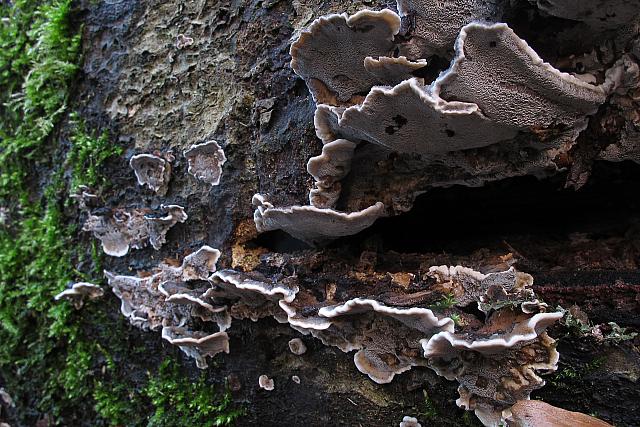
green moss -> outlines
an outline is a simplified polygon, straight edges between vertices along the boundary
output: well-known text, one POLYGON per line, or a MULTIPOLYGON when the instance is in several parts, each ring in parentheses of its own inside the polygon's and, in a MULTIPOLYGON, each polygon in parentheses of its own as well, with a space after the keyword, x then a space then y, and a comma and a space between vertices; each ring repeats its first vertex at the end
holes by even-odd
POLYGON ((167 358, 162 362, 156 374, 148 374, 148 380, 139 392, 134 392, 135 388, 120 384, 114 386, 97 381, 93 396, 97 413, 111 425, 117 425, 159 427, 202 426, 206 427, 230 425, 245 412, 241 409, 233 406, 229 390, 219 393, 216 387, 207 383, 204 374, 194 381, 181 371, 177 363, 167 358))
POLYGON ((427 391, 423 390, 424 401, 419 415, 426 420, 435 420, 439 414, 436 406, 429 396, 427 391))
POLYGON ((454 322, 456 326, 460 326, 462 320, 460 314, 456 313, 454 313, 449 316, 454 322))
MULTIPOLYGON (((593 335, 595 326, 592 322, 588 321, 586 323, 582 320, 572 315, 570 310, 566 310, 559 306, 558 306, 556 311, 564 311, 565 315, 561 322, 565 326, 567 327, 569 334, 580 337, 593 335)), ((629 331, 628 328, 622 327, 614 322, 608 322, 604 329, 606 332, 601 339, 605 342, 618 344, 625 341, 632 340, 638 335, 636 332, 629 331)))
POLYGON ((7 17, 0 31, 0 97, 3 102, 0 132, 0 195, 4 208, 9 210, 8 218, 0 231, 0 360, 0 368, 8 386, 26 408, 49 413, 56 416, 67 403, 63 396, 74 398, 86 395, 87 348, 78 342, 78 327, 73 320, 75 315, 68 304, 52 304, 53 296, 74 278, 69 243, 71 236, 63 218, 60 194, 64 189, 61 170, 46 165, 52 152, 47 144, 56 125, 64 115, 69 94, 69 86, 78 68, 80 41, 78 31, 71 23, 71 0, 53 0, 48 2, 19 1, 1 4, 3 16, 7 17), (41 194, 34 183, 47 182, 41 194))
POLYGON ((606 357, 597 357, 586 363, 577 367, 567 366, 562 368, 550 376, 549 381, 550 385, 559 389, 570 390, 574 388, 577 382, 584 380, 585 377, 593 373, 603 366, 606 360, 606 357))
POLYGON ((430 308, 441 310, 453 307, 456 303, 455 297, 453 293, 448 293, 443 295, 441 299, 435 302, 430 308))
POLYGON ((72 192, 80 185, 85 185, 91 187, 100 186, 104 187, 107 182, 105 178, 100 175, 98 168, 102 164, 108 159, 112 157, 121 155, 124 151, 122 147, 110 143, 106 130, 99 135, 93 135, 88 131, 84 122, 75 113, 71 115, 71 122, 74 128, 73 134, 70 139, 72 144, 71 149, 67 157, 67 162, 70 166, 73 178, 70 185, 72 192))
POLYGON ((99 381, 95 384, 93 395, 95 403, 95 409, 98 415, 105 420, 110 425, 116 426, 143 425, 142 414, 138 411, 136 395, 123 384, 112 384, 99 381))
POLYGON ((189 426, 196 425, 205 427, 229 425, 242 414, 242 410, 231 410, 231 399, 228 392, 219 397, 214 388, 206 383, 204 376, 200 376, 199 380, 195 382, 190 381, 188 377, 181 375, 177 365, 170 360, 166 360, 161 364, 157 377, 151 377, 142 394, 151 400, 155 411, 149 420, 148 426, 189 426))
POLYGON ((2 3, 2 15, 10 18, 1 28, 0 39, 3 53, 0 57, 0 85, 2 105, 2 114, 0 162, 3 166, 0 178, 0 196, 10 198, 23 195, 24 185, 39 160, 48 158, 42 151, 46 149, 45 145, 55 127, 66 111, 70 84, 77 71, 80 48, 80 34, 71 22, 71 0, 54 0, 39 2, 28 0, 19 0, 10 4, 2 3))

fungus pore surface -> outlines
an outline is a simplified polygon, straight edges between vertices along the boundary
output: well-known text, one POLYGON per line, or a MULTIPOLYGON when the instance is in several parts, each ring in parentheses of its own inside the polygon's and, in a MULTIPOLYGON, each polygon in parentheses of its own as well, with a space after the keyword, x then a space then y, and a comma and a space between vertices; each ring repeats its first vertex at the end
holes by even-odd
POLYGON ((213 186, 219 185, 222 174, 222 168, 227 159, 224 152, 217 142, 212 140, 201 144, 194 145, 183 153, 186 158, 188 163, 188 172, 198 179, 213 186))
POLYGON ((166 154, 166 158, 153 154, 140 154, 132 156, 129 163, 132 169, 133 169, 139 185, 146 186, 160 196, 164 195, 167 191, 171 173, 171 162, 175 158, 170 154, 166 154))
POLYGON ((141 249, 150 244, 157 251, 166 241, 166 233, 177 223, 185 222, 188 217, 183 207, 176 205, 162 205, 160 215, 148 209, 126 209, 120 208, 112 210, 107 215, 89 215, 83 227, 83 231, 90 231, 101 241, 103 250, 108 255, 119 257, 126 255, 130 248, 141 249))
POLYGON ((262 195, 256 194, 253 198, 253 204, 256 208, 254 215, 254 219, 258 232, 262 232, 280 229, 300 240, 313 246, 324 244, 336 238, 355 234, 370 226, 373 222, 384 214, 384 205, 378 202, 374 205, 360 211, 347 214, 330 209, 323 209, 312 206, 294 206, 283 208, 277 208, 265 200, 262 195))

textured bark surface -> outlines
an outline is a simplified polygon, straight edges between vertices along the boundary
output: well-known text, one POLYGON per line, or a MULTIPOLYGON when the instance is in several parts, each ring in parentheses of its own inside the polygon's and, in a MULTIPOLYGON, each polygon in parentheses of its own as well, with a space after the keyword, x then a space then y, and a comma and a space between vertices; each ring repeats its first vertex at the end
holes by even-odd
MULTIPOLYGON (((597 123, 622 123, 609 130, 593 125, 585 131, 567 164, 574 168, 541 181, 531 177, 510 178, 477 188, 453 187, 425 192, 423 177, 391 167, 384 176, 370 175, 365 162, 354 168, 346 186, 349 211, 367 206, 386 187, 390 201, 397 186, 415 189, 415 194, 390 202, 396 213, 411 210, 405 215, 385 218, 358 235, 337 241, 324 250, 311 250, 279 231, 256 236, 250 197, 257 192, 271 195, 278 206, 307 203, 307 193, 314 180, 306 172, 306 160, 322 151, 313 126, 314 104, 303 81, 290 70, 289 40, 319 15, 396 6, 383 2, 343 3, 335 1, 165 2, 150 0, 107 1, 86 5, 83 74, 76 92, 82 115, 94 127, 111 129, 111 136, 128 149, 123 157, 111 163, 107 174, 114 186, 101 196, 106 207, 159 207, 161 203, 184 205, 190 219, 168 231, 167 242, 158 252, 150 248, 130 252, 125 258, 108 258, 105 268, 123 274, 150 269, 164 259, 178 257, 205 244, 223 251, 218 267, 252 269, 278 258, 280 271, 294 275, 322 299, 330 282, 346 293, 360 284, 357 273, 384 278, 387 273, 407 272, 420 276, 429 266, 447 264, 483 268, 514 258, 516 268, 534 275, 536 293, 552 307, 579 305, 594 324, 614 322, 623 327, 640 328, 640 165, 630 162, 616 163, 596 162, 587 185, 577 191, 564 189, 566 180, 587 173, 600 151, 582 148, 595 140, 601 148, 609 143, 600 133, 615 134, 627 124, 607 103, 596 116, 597 123), (127 161, 133 154, 157 151, 176 154, 168 195, 160 197, 137 185, 127 161), (212 187, 189 176, 182 152, 191 145, 215 138, 228 156, 219 186, 212 187), (179 49, 176 43, 179 33, 193 38, 193 44, 179 49)), ((249 410, 241 425, 398 425, 404 415, 417 416, 426 425, 463 425, 463 411, 455 405, 457 383, 443 380, 428 368, 414 368, 382 386, 371 381, 354 367, 352 356, 303 336, 308 352, 298 357, 289 352, 287 341, 300 335, 289 327, 264 318, 258 322, 236 321, 230 331, 230 355, 218 355, 206 374, 217 383, 228 381, 240 384, 233 397, 249 410), (275 379, 275 391, 268 392, 257 387, 261 373, 275 379), (438 411, 425 418, 425 390, 438 411), (293 375, 300 377, 300 385, 290 380, 293 375)), ((549 332, 559 340, 560 372, 578 372, 577 376, 555 378, 533 395, 561 408, 592 414, 620 426, 640 425, 640 359, 636 339, 617 343, 597 341, 592 335, 578 336, 560 325, 549 332)), ((507 22, 550 63, 599 44, 588 35, 576 37, 573 26, 561 19, 536 16, 528 2, 515 2, 507 22), (563 43, 552 42, 563 31, 563 43)), ((159 333, 143 333, 131 327, 131 344, 142 349, 139 360, 118 360, 134 377, 158 362, 162 353, 182 354, 162 340, 159 333)), ((361 158, 394 163, 394 154, 362 152, 361 158)), ((380 301, 393 286, 389 276, 375 284, 380 301)), ((115 318, 120 315, 116 298, 109 293, 106 298, 115 318)))

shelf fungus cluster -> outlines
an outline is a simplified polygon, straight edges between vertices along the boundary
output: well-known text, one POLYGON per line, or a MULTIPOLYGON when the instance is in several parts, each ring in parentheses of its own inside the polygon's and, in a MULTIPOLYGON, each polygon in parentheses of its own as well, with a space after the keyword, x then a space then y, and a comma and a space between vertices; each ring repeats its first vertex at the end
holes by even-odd
MULTIPOLYGON (((97 215, 91 212, 99 198, 85 186, 79 186, 78 193, 70 196, 78 201, 79 207, 89 213, 88 217, 83 227, 83 231, 92 232, 101 242, 104 253, 111 256, 121 257, 127 254, 130 248, 141 249, 150 245, 157 251, 166 241, 166 234, 176 223, 183 223, 189 218, 183 207, 175 204, 160 204, 160 211, 147 208, 131 208, 99 209, 102 215, 97 215)), ((147 187, 160 197, 167 193, 175 157, 172 152, 161 153, 156 150, 153 154, 146 153, 136 154, 130 158, 129 164, 134 173, 139 185, 147 187)), ((194 145, 183 153, 188 165, 188 173, 200 180, 212 186, 218 185, 222 175, 222 167, 226 160, 224 152, 215 140, 194 145)))
MULTIPOLYGON (((603 52, 584 53, 585 73, 566 73, 561 60, 548 64, 504 21, 509 2, 499 0, 397 0, 397 10, 363 10, 352 15, 332 14, 317 19, 291 43, 291 69, 305 81, 315 104, 314 128, 323 148, 307 161, 307 170, 313 181, 307 200, 279 206, 276 194, 255 194, 252 198, 254 224, 259 233, 280 230, 313 247, 367 230, 377 219, 411 210, 414 197, 432 188, 456 185, 477 186, 493 180, 522 175, 547 176, 571 165, 574 149, 581 148, 583 132, 607 109, 625 113, 622 140, 594 150, 593 159, 640 161, 640 91, 639 44, 619 59, 599 62, 603 52)), ((234 351, 228 334, 235 320, 273 318, 301 334, 287 344, 299 361, 313 353, 312 339, 352 355, 356 369, 376 383, 385 384, 410 369, 427 368, 459 384, 457 405, 475 413, 486 426, 498 426, 525 413, 531 392, 545 385, 541 375, 556 369, 559 355, 546 330, 565 315, 538 300, 532 289, 533 277, 506 265, 484 273, 464 266, 422 264, 402 271, 360 271, 329 290, 319 288, 311 268, 297 268, 290 254, 272 254, 263 247, 250 267, 236 261, 235 254, 222 260, 225 268, 217 269, 221 251, 204 245, 181 261, 165 260, 149 271, 127 276, 105 271, 109 285, 121 302, 121 312, 136 327, 160 332, 163 339, 179 348, 201 368, 207 368, 207 358, 234 351)), ((149 245, 158 251, 172 227, 187 220, 187 213, 180 205, 161 203, 159 212, 144 207, 91 210, 83 229, 100 238, 105 254, 120 257, 149 245)), ((600 32, 622 27, 637 18, 638 1, 612 0, 606 9, 596 0, 530 0, 525 4, 538 15, 569 19, 600 32)), ((207 141, 182 151, 190 175, 210 186, 219 186, 227 157, 217 141, 207 141)), ((139 183, 163 198, 169 191, 174 155, 154 153, 134 155, 129 162, 139 183)), ((76 196, 87 210, 99 199, 85 188, 76 196)), ((262 374, 257 383, 263 390, 274 390, 274 380, 262 374)), ((58 297, 79 297, 81 283, 58 297)), ((418 425, 417 420, 406 416, 402 425, 418 425)), ((562 59, 577 69, 578 58, 562 59)))
POLYGON ((229 352, 228 336, 225 331, 230 326, 230 319, 226 307, 216 305, 204 295, 208 289, 206 281, 215 270, 220 251, 204 245, 195 252, 185 257, 180 266, 175 266, 165 263, 160 264, 154 271, 134 276, 119 275, 105 271, 108 282, 114 293, 121 301, 121 312, 133 325, 146 330, 162 330, 162 337, 172 344, 179 346, 184 353, 195 359, 199 368, 207 368, 206 357, 222 352, 229 352), (195 329, 196 320, 216 323, 219 331, 213 332, 195 329))
MULTIPOLYGON (((545 176, 556 173, 566 165, 566 159, 588 122, 618 86, 611 71, 623 69, 621 64, 600 64, 601 79, 584 70, 584 74, 563 72, 546 62, 506 24, 502 23, 507 2, 478 0, 448 1, 398 0, 397 13, 388 9, 380 11, 364 10, 352 15, 334 14, 318 18, 292 42, 290 51, 292 70, 304 79, 316 104, 315 129, 324 146, 320 155, 311 159, 307 168, 316 181, 310 195, 311 205, 323 209, 340 207, 349 211, 361 209, 363 201, 384 203, 386 216, 410 210, 414 197, 430 188, 456 185, 477 186, 489 181, 523 175, 545 176), (342 199, 341 190, 346 184, 351 189, 342 199)), ((624 26, 638 17, 636 2, 613 2, 605 7, 600 2, 532 1, 543 15, 551 15, 611 28, 624 26)))
MULTIPOLYGON (((317 136, 323 143, 322 152, 308 161, 307 169, 316 181, 309 194, 309 206, 273 206, 270 195, 254 196, 258 232, 280 229, 315 247, 345 235, 354 234, 371 225, 377 217, 398 214, 410 209, 416 196, 431 188, 455 185, 479 186, 489 181, 522 175, 549 176, 566 167, 568 157, 591 118, 621 85, 620 74, 629 75, 623 63, 601 65, 601 80, 589 72, 569 74, 546 62, 502 20, 507 2, 478 0, 432 2, 420 0, 398 0, 398 13, 391 10, 362 10, 352 15, 332 14, 318 18, 293 41, 290 49, 292 70, 304 80, 317 106, 314 121, 317 136), (451 59, 447 69, 440 62, 451 59)), ((615 2, 613 16, 600 17, 605 8, 590 2, 534 2, 540 9, 539 13, 619 27, 635 18, 623 2, 615 2)), ((629 144, 626 139, 607 149, 614 155, 629 144)), ((636 159, 634 149, 617 157, 636 159)))
MULTIPOLYGON (((350 291, 348 299, 342 300, 335 296, 319 301, 313 291, 302 287, 297 276, 269 275, 255 271, 215 270, 220 251, 204 246, 184 259, 179 267, 162 263, 154 271, 136 276, 123 276, 105 272, 114 293, 121 299, 121 312, 137 327, 162 331, 162 337, 172 344, 177 345, 202 368, 206 367, 206 358, 230 350, 227 331, 232 325, 232 319, 258 319, 271 317, 303 334, 346 352, 355 351, 353 358, 357 369, 377 383, 389 383, 398 375, 414 367, 428 367, 446 378, 460 382, 458 405, 474 411, 486 425, 497 425, 504 410, 519 401, 528 399, 530 392, 545 384, 537 372, 555 370, 558 359, 553 340, 544 331, 563 316, 563 312, 548 312, 545 304, 539 302, 531 290, 532 277, 513 269, 485 274, 463 267, 432 266, 424 276, 431 292, 440 295, 453 295, 456 301, 448 307, 408 306, 379 302, 365 284, 350 291), (484 316, 471 314, 464 308, 475 303, 484 316)), ((300 338, 289 342, 291 352, 303 356, 307 348, 300 338)))
POLYGON ((140 249, 150 245, 157 250, 166 242, 166 234, 175 224, 185 222, 188 217, 183 207, 176 205, 161 205, 161 212, 155 212, 150 209, 135 208, 131 209, 117 208, 103 215, 96 215, 90 214, 83 227, 83 231, 90 231, 101 241, 104 252, 108 255, 119 257, 126 255, 130 248, 140 249))

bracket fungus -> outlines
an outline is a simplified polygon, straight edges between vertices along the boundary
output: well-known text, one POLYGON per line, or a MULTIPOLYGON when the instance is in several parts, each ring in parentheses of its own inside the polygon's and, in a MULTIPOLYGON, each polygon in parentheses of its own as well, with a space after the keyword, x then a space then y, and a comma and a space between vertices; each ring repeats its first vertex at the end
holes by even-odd
POLYGON ((229 310, 232 317, 241 319, 248 318, 255 321, 263 317, 272 316, 282 323, 286 322, 286 313, 281 307, 280 302, 288 303, 293 301, 299 289, 296 285, 289 286, 283 283, 275 284, 256 274, 252 275, 231 270, 222 270, 212 275, 210 281, 213 286, 205 295, 216 300, 224 300, 231 301, 229 310))
POLYGON ((345 110, 322 105, 317 108, 315 120, 317 134, 321 138, 331 138, 340 137, 355 141, 362 140, 377 144, 397 152, 431 155, 487 146, 512 139, 517 135, 517 129, 508 125, 497 124, 485 117, 478 106, 471 103, 447 102, 431 94, 428 87, 423 87, 416 77, 402 82, 393 88, 383 87, 374 87, 361 104, 350 107, 345 110))
POLYGON ((353 141, 364 140, 401 152, 431 155, 484 147, 513 139, 521 132, 529 132, 533 139, 545 143, 541 146, 531 145, 541 150, 573 140, 586 126, 586 117, 594 113, 605 100, 607 92, 603 86, 595 86, 556 69, 545 62, 505 24, 469 24, 462 29, 456 43, 456 57, 451 66, 431 86, 423 86, 418 78, 408 79, 393 87, 374 86, 361 103, 344 109, 320 104, 317 108, 315 122, 317 135, 326 143, 336 138, 346 138, 353 141))
MULTIPOLYGON (((222 252, 206 245, 178 260, 169 259, 134 277, 104 271, 113 292, 121 301, 121 312, 136 327, 155 330, 205 369, 209 357, 230 352, 229 330, 234 319, 260 320, 269 316, 305 336, 287 341, 292 354, 304 355, 312 338, 352 355, 356 369, 380 385, 415 367, 428 367, 441 376, 459 382, 457 406, 474 411, 486 426, 530 417, 526 403, 533 391, 543 386, 542 372, 556 370, 559 355, 546 330, 563 316, 539 300, 532 289, 533 276, 515 270, 515 256, 480 271, 462 266, 435 265, 456 255, 425 253, 439 243, 423 245, 413 254, 389 247, 402 244, 402 233, 390 238, 392 221, 384 223, 375 234, 320 250, 293 250, 275 234, 253 241, 257 233, 281 230, 313 247, 369 228, 379 218, 410 210, 416 196, 432 189, 457 185, 480 186, 489 181, 521 175, 547 176, 573 163, 576 151, 594 143, 587 159, 638 159, 638 113, 629 106, 638 104, 638 44, 607 40, 612 46, 586 44, 580 53, 545 48, 547 31, 567 38, 559 18, 541 35, 524 27, 525 20, 545 20, 547 14, 604 29, 623 27, 636 18, 640 0, 611 0, 606 8, 601 0, 397 0, 398 13, 388 10, 333 14, 318 18, 291 43, 291 69, 303 79, 315 103, 314 126, 323 150, 305 165, 314 182, 306 205, 296 205, 307 181, 291 170, 314 147, 290 147, 289 142, 309 139, 302 121, 309 117, 297 85, 282 67, 283 52, 278 48, 256 62, 251 54, 235 65, 245 81, 239 90, 246 95, 233 107, 254 109, 249 126, 238 121, 236 108, 226 124, 247 127, 241 132, 215 125, 223 120, 195 117, 199 129, 228 135, 230 147, 249 134, 262 142, 234 153, 258 174, 253 181, 241 172, 233 184, 248 183, 244 188, 218 188, 232 211, 220 216, 219 228, 204 222, 186 234, 199 241, 218 231, 222 247, 233 249, 223 261, 234 269, 216 270, 222 252), (238 200, 253 188, 268 188, 275 199, 259 194, 252 195, 254 228, 238 200), (584 129, 603 127, 610 122, 619 140, 590 140, 584 129), (258 74, 272 62, 278 73, 263 90, 251 92, 249 86, 264 83, 258 74), (529 39, 555 65, 545 62, 521 36, 529 39), (286 185, 264 185, 267 176, 282 178, 286 185), (609 51, 624 50, 625 58, 618 58, 609 51), (500 21, 505 17, 519 33, 500 21), (581 60, 588 66, 578 71, 581 60), (280 206, 274 200, 289 200, 280 206)), ((163 204, 164 214, 141 208, 104 209, 91 213, 83 228, 100 239, 105 253, 119 257, 148 245, 160 250, 171 227, 188 219, 183 207, 163 204)), ((219 186, 227 157, 220 144, 212 140, 191 146, 183 152, 191 176, 212 186, 219 186)), ((162 195, 167 193, 174 157, 139 153, 129 160, 139 183, 162 195)), ((320 360, 322 351, 301 358, 285 357, 298 371, 281 376, 299 384, 311 362, 320 360)), ((285 30, 260 36, 260 43, 281 43, 285 30)), ((55 297, 72 297, 81 305, 80 284, 55 297)), ((295 5, 296 27, 313 13, 295 5)), ((464 202, 444 197, 443 208, 434 204, 433 209, 459 208, 464 202)), ((274 390, 274 380, 261 374, 257 384, 264 390, 274 390)), ((183 55, 178 72, 190 68, 196 55, 183 55)), ((485 254, 461 257, 474 266, 486 261, 485 254)), ((77 197, 86 209, 97 198, 88 192, 77 197)), ((419 427, 418 419, 404 416, 400 427, 419 427)), ((179 34, 177 48, 188 47, 194 40, 179 34)), ((424 203, 416 214, 433 208, 424 203)), ((248 25, 239 38, 246 41, 248 25)), ((406 228, 416 226, 411 217, 406 228)))
POLYGON ((70 198, 74 200, 78 203, 78 207, 82 210, 89 210, 97 205, 100 198, 86 185, 79 185, 74 193, 69 196, 70 198))
POLYGON ((83 226, 83 230, 93 232, 94 236, 101 241, 104 252, 108 255, 119 257, 126 255, 130 248, 141 249, 150 244, 157 251, 166 241, 166 234, 177 222, 184 223, 188 217, 183 207, 176 205, 161 205, 164 216, 156 216, 150 209, 126 209, 118 208, 103 216, 90 215, 83 226))
POLYGON ((317 19, 292 43, 292 69, 304 79, 317 104, 314 122, 317 137, 327 146, 338 139, 361 145, 355 156, 348 153, 348 147, 343 143, 325 149, 309 163, 309 171, 317 181, 309 196, 311 205, 323 209, 335 207, 342 193, 347 194, 340 204, 351 210, 361 209, 363 190, 368 202, 381 201, 387 205, 386 216, 409 210, 416 196, 432 188, 455 185, 478 186, 490 181, 527 174, 542 177, 559 172, 581 132, 586 129, 589 117, 595 114, 612 90, 611 81, 596 86, 596 77, 575 76, 562 72, 546 62, 505 24, 499 22, 507 8, 507 2, 476 0, 433 2, 418 0, 401 0, 397 3, 403 27, 398 31, 391 23, 393 12, 383 9, 384 19, 368 10, 352 15, 331 15, 317 19), (367 44, 345 42, 360 37, 348 22, 366 17, 372 21, 371 31, 380 31, 385 35, 377 50, 367 44), (439 66, 439 58, 452 56, 454 61, 432 82, 426 80, 439 66), (315 168, 332 166, 334 161, 346 172, 321 175, 315 168), (375 168, 377 181, 367 177, 370 168, 375 168), (350 168, 358 172, 341 182, 350 168), (367 143, 378 145, 384 150, 371 149, 367 143), (388 196, 390 185, 398 191, 388 196))
MULTIPOLYGON (((345 352, 358 350, 354 355, 354 362, 358 370, 367 375, 374 381, 381 384, 391 382, 395 375, 409 370, 413 366, 424 366, 425 362, 420 355, 420 339, 442 331, 453 331, 454 322, 449 318, 438 319, 430 309, 414 307, 406 309, 389 307, 370 299, 356 298, 336 306, 319 308, 318 317, 329 320, 326 325, 319 325, 318 329, 307 328, 306 332, 321 340, 326 345, 336 346, 345 352)), ((295 328, 304 332, 305 328, 295 328)))
POLYGON ((402 51, 411 58, 427 58, 435 54, 446 56, 451 49, 462 27, 472 22, 495 22, 502 17, 505 2, 501 0, 450 0, 440 1, 418 0, 398 0, 397 4, 400 15, 407 24, 410 39, 402 47, 402 51))
POLYGON ((317 102, 335 105, 342 105, 357 102, 358 98, 378 82, 376 76, 367 72, 364 65, 365 58, 369 57, 388 56, 394 49, 394 37, 400 29, 400 18, 393 11, 386 10, 378 11, 363 10, 349 17, 347 14, 338 15, 334 14, 319 18, 311 24, 308 30, 302 32, 290 48, 292 69, 306 81, 313 96, 317 102))
POLYGON ((118 275, 105 271, 104 273, 114 293, 121 301, 121 313, 135 326, 142 329, 156 330, 162 326, 165 320, 170 320, 176 324, 180 324, 187 315, 187 310, 178 311, 172 306, 165 303, 165 297, 158 288, 160 280, 159 274, 141 277, 118 275))
POLYGON ((166 340, 170 343, 177 346, 188 356, 195 359, 197 367, 201 369, 207 368, 206 357, 213 357, 220 352, 229 353, 229 339, 226 332, 218 332, 211 334, 199 331, 192 332, 182 327, 165 326, 162 330, 162 338, 166 340))
POLYGON ((200 180, 213 186, 217 186, 220 182, 222 174, 222 167, 227 159, 224 152, 216 141, 212 140, 204 143, 193 145, 190 149, 183 151, 188 163, 188 173, 200 180))
POLYGON ((303 341, 299 338, 293 338, 295 339, 291 339, 288 343, 289 348, 292 353, 296 355, 301 355, 307 352, 307 348, 303 341))
POLYGON ((356 144, 350 141, 343 139, 339 139, 328 143, 323 146, 321 155, 310 158, 307 164, 307 170, 309 174, 313 176, 316 181, 315 188, 311 190, 309 196, 310 204, 318 208, 333 208, 339 199, 341 189, 340 182, 350 171, 351 160, 353 156, 356 144))
MULTIPOLYGON (((556 369, 558 357, 553 340, 543 331, 564 315, 560 312, 546 313, 546 305, 538 303, 530 289, 532 277, 512 269, 485 274, 463 267, 431 267, 425 277, 431 278, 430 292, 454 294, 458 298, 453 307, 435 312, 429 308, 388 306, 372 298, 355 297, 339 303, 320 302, 307 291, 300 291, 297 275, 272 280, 258 272, 245 273, 232 270, 214 271, 220 252, 206 245, 184 259, 180 267, 162 264, 145 277, 117 276, 106 272, 109 283, 122 302, 122 312, 136 326, 151 329, 162 328, 162 337, 196 360, 199 368, 206 367, 206 358, 221 352, 229 352, 229 340, 225 330, 232 326, 230 317, 256 320, 270 316, 306 335, 310 335, 345 352, 356 350, 353 360, 356 368, 377 383, 390 383, 395 376, 416 366, 430 367, 439 374, 460 383, 458 405, 474 411, 486 425, 494 425, 504 410, 520 400, 527 399, 531 391, 545 384, 535 371, 556 369), (488 318, 469 321, 471 314, 465 314, 459 307, 478 302, 488 318), (219 332, 211 333, 192 329, 193 317, 218 324, 219 332), (455 331, 453 313, 461 317, 460 331, 455 331), (515 304, 494 304, 512 299, 517 300, 515 304)), ((306 348, 300 338, 289 341, 290 350, 295 354, 303 354, 306 348)), ((259 383, 267 389, 273 386, 266 375, 259 383)))
POLYGON ((412 61, 403 56, 397 57, 389 57, 381 56, 377 58, 366 57, 364 61, 364 67, 369 73, 375 76, 381 85, 393 86, 403 81, 414 77, 414 73, 428 65, 427 61, 423 59, 412 61))
POLYGON ((203 321, 208 322, 214 322, 218 325, 220 332, 229 328, 231 324, 231 318, 226 306, 213 304, 211 300, 206 296, 207 288, 200 288, 192 289, 178 283, 170 282, 162 282, 158 287, 158 291, 164 295, 166 303, 170 303, 185 307, 192 307, 190 314, 191 318, 198 318, 203 321))
POLYGON ((267 391, 271 391, 274 390, 275 386, 274 384, 274 380, 263 374, 259 376, 258 383, 259 387, 267 391))
POLYGON ((145 186, 161 196, 167 193, 168 185, 171 175, 171 163, 174 159, 173 155, 169 153, 164 158, 158 155, 152 154, 140 154, 132 156, 129 163, 131 168, 133 169, 139 185, 145 186))
POLYGON ((477 330, 462 335, 449 332, 442 332, 422 341, 424 356, 429 359, 429 366, 447 379, 456 379, 460 385, 458 389, 460 397, 457 401, 457 405, 473 411, 485 425, 497 425, 503 410, 520 400, 527 399, 532 391, 543 386, 545 382, 536 374, 536 370, 551 371, 556 369, 559 355, 555 349, 555 341, 543 331, 564 316, 562 312, 550 313, 538 313, 532 316, 507 309, 503 309, 492 314, 483 326, 477 330))
POLYGON ((526 273, 516 271, 513 267, 503 271, 484 274, 467 267, 459 266, 434 266, 429 269, 428 276, 436 279, 438 289, 451 294, 455 297, 456 305, 463 307, 473 302, 477 303, 479 310, 487 314, 492 310, 499 308, 505 305, 515 305, 527 303, 538 304, 530 287, 533 282, 532 276, 526 273))
POLYGON ((100 286, 91 283, 83 282, 79 282, 74 284, 69 288, 61 292, 54 297, 55 300, 65 299, 70 301, 76 309, 80 309, 84 305, 85 297, 91 300, 96 299, 104 295, 104 292, 100 286))
POLYGON ((587 83, 569 74, 561 72, 542 60, 534 51, 505 24, 486 25, 473 23, 463 27, 456 42, 456 56, 450 68, 434 82, 433 93, 443 98, 476 104, 487 118, 499 124, 530 130, 535 133, 569 130, 574 139, 586 126, 586 116, 594 114, 606 98, 605 88, 587 83))
POLYGON ((121 312, 134 326, 144 329, 156 330, 162 327, 162 336, 172 344, 179 345, 184 353, 196 359, 198 367, 202 368, 206 367, 205 357, 214 355, 220 352, 228 352, 228 336, 224 332, 230 325, 231 320, 226 307, 215 304, 206 294, 210 288, 209 284, 202 285, 216 269, 216 263, 220 254, 219 250, 206 246, 183 258, 182 264, 178 267, 163 263, 156 267, 153 272, 147 273, 141 277, 118 275, 105 271, 108 282, 114 293, 121 301, 121 312), (220 331, 213 334, 190 329, 194 317, 206 322, 216 322, 220 331))
POLYGON ((384 205, 379 202, 374 205, 360 211, 347 214, 330 209, 323 209, 312 206, 294 206, 283 208, 276 208, 270 203, 266 201, 262 195, 258 194, 253 196, 252 202, 256 209, 254 213, 254 220, 258 232, 263 232, 280 229, 294 237, 312 246, 321 245, 336 238, 356 234, 372 225, 376 220, 384 214, 384 205))
POLYGON ((555 407, 545 402, 537 400, 522 400, 503 412, 503 419, 507 427, 538 427, 543 426, 566 427, 612 427, 610 424, 591 416, 577 412, 569 411, 555 407))
POLYGON ((418 422, 417 418, 408 416, 404 416, 399 426, 400 427, 422 427, 420 423, 418 422))
POLYGON ((179 267, 175 267, 165 264, 161 264, 161 268, 175 277, 179 277, 182 281, 197 280, 207 280, 211 273, 216 272, 216 265, 221 253, 219 250, 206 245, 204 245, 194 252, 186 256, 179 267))

